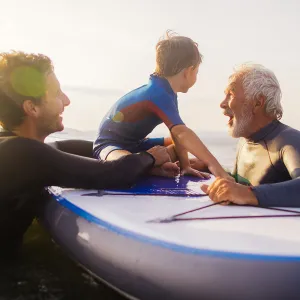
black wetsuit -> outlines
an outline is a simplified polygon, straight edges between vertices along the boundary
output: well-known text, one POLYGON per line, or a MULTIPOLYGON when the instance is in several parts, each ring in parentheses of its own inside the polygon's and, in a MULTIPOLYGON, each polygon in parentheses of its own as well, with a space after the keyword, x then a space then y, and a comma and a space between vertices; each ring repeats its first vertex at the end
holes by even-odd
POLYGON ((254 134, 248 139, 242 138, 239 143, 235 169, 233 173, 238 183, 249 184, 254 186, 254 192, 259 202, 259 206, 275 206, 300 207, 300 132, 278 121, 273 121, 265 127, 254 134))
POLYGON ((12 248, 21 241, 23 235, 37 213, 38 207, 46 187, 52 185, 77 188, 96 189, 125 187, 133 184, 137 178, 151 169, 154 163, 154 159, 147 151, 123 157, 115 162, 92 160, 92 142, 76 140, 60 141, 48 145, 35 140, 18 137, 8 132, 0 132, 0 251, 12 248))

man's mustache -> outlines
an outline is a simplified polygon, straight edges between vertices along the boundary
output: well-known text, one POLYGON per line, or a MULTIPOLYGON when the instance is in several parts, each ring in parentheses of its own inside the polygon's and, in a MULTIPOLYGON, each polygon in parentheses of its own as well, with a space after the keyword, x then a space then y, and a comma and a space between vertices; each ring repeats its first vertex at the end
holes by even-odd
POLYGON ((234 115, 231 109, 227 108, 223 110, 223 114, 226 116, 233 117, 234 115))

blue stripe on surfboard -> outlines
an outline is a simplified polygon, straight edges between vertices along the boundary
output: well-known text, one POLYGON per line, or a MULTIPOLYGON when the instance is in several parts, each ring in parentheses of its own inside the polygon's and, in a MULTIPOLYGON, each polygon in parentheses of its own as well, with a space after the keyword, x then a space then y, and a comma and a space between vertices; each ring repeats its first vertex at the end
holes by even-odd
POLYGON ((149 195, 186 196, 204 196, 205 194, 201 191, 200 184, 207 181, 207 179, 201 179, 197 177, 187 176, 181 176, 175 179, 171 178, 152 176, 148 176, 142 178, 138 180, 136 184, 129 188, 125 189, 107 189, 103 191, 106 194, 120 194, 145 195, 149 195))
POLYGON ((106 221, 100 219, 91 214, 77 206, 61 196, 51 195, 63 206, 67 208, 73 212, 77 215, 110 231, 123 236, 136 240, 140 242, 147 243, 153 245, 162 247, 170 250, 187 254, 207 256, 211 256, 219 258, 231 259, 248 260, 274 261, 291 262, 300 262, 300 257, 298 256, 271 255, 261 254, 250 254, 234 252, 230 252, 217 250, 203 249, 180 245, 146 236, 138 233, 133 232, 112 224, 106 221))

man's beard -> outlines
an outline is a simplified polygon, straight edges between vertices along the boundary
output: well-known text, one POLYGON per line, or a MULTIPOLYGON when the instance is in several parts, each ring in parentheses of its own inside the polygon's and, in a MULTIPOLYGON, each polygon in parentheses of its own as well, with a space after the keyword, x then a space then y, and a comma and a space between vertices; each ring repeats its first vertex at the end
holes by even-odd
POLYGON ((233 123, 229 128, 228 130, 230 135, 235 138, 244 137, 246 137, 252 120, 252 115, 251 108, 249 105, 245 105, 243 108, 241 115, 238 121, 234 116, 233 123))
POLYGON ((59 118, 60 118, 59 115, 55 114, 56 115, 48 115, 43 117, 42 120, 39 124, 39 130, 41 135, 45 135, 46 136, 56 132, 62 131, 64 128, 59 118))

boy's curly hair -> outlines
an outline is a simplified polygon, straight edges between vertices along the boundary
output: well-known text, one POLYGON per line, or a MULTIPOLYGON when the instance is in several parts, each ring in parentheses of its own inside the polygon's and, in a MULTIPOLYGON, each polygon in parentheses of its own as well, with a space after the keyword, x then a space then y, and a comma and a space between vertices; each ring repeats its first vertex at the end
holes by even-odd
POLYGON ((166 77, 173 76, 177 74, 185 68, 192 67, 190 66, 197 67, 202 61, 203 56, 200 53, 198 49, 198 44, 188 37, 180 36, 175 33, 171 31, 167 31, 164 37, 157 43, 156 48, 156 65, 155 74, 162 77, 166 77))

